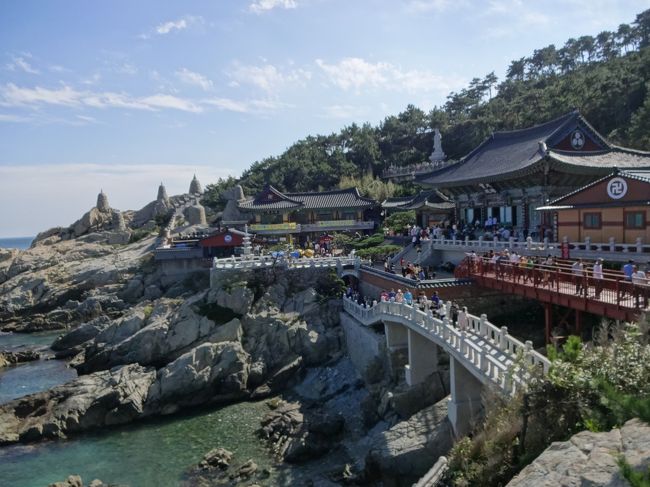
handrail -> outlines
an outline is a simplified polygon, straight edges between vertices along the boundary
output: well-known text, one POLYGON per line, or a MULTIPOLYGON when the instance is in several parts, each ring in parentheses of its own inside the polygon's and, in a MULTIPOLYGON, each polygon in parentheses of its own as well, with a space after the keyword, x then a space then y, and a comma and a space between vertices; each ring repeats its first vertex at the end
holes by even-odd
POLYGON ((314 257, 310 258, 306 257, 297 258, 275 257, 268 255, 250 256, 213 259, 213 269, 253 269, 273 267, 275 266, 293 269, 308 268, 331 267, 341 267, 353 265, 357 269, 361 266, 362 260, 358 257, 314 257))
MULTIPOLYGON (((539 367, 545 375, 550 367, 550 360, 534 350, 530 341, 522 342, 508 334, 507 326, 499 328, 488 322, 485 313, 479 317, 468 314, 468 326, 466 330, 457 329, 446 317, 441 319, 405 303, 389 302, 381 302, 369 307, 365 307, 344 296, 343 301, 344 309, 363 324, 368 325, 387 319, 401 318, 407 326, 420 329, 426 336, 482 375, 486 380, 494 383, 507 393, 514 393, 518 384, 524 384, 520 361, 523 357, 524 364, 539 367), (482 339, 484 346, 467 338, 470 333, 482 339), (501 361, 492 355, 496 351, 500 355, 501 361)), ((447 317, 451 306, 451 301, 443 305, 447 307, 447 317)))
POLYGON ((631 282, 621 271, 604 271, 602 279, 594 277, 593 268, 583 268, 579 274, 571 267, 563 263, 553 265, 521 263, 505 261, 494 262, 487 257, 465 257, 460 266, 468 277, 481 277, 498 281, 545 289, 556 294, 572 294, 584 298, 614 304, 618 307, 639 310, 645 309, 650 292, 650 286, 631 282))

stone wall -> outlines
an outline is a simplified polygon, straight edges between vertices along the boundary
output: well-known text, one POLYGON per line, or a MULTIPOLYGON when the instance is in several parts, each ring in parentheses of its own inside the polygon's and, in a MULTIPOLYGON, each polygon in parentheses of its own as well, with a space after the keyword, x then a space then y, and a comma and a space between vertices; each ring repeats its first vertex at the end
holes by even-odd
POLYGON ((372 329, 362 325, 347 313, 343 312, 340 315, 340 321, 344 332, 348 356, 361 376, 368 382, 374 382, 378 373, 382 367, 387 371, 386 364, 387 357, 386 350, 386 340, 385 335, 376 332, 372 329))

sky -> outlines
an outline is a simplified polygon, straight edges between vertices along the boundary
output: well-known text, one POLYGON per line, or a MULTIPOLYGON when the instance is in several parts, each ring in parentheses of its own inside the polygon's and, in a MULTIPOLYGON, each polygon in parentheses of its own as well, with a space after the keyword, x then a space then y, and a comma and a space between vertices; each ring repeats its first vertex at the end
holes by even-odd
POLYGON ((570 37, 616 29, 620 23, 632 23, 636 14, 648 7, 647 0, 209 0, 115 0, 102 2, 82 0, 1 0, 0 5, 0 237, 30 236, 53 226, 68 226, 95 204, 97 193, 103 189, 114 209, 138 209, 156 197, 158 183, 164 182, 170 195, 186 192, 193 174, 205 185, 227 175, 238 176, 255 161, 282 152, 295 141, 311 134, 336 132, 350 123, 378 122, 412 104, 426 110, 443 104, 449 92, 464 88, 470 80, 493 71, 502 79, 509 62, 554 42, 559 48, 570 37))

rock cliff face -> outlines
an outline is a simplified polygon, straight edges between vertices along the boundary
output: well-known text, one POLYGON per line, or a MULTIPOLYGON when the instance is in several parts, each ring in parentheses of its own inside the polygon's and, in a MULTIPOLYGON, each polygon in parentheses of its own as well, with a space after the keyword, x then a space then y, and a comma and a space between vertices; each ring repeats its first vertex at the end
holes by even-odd
POLYGON ((0 407, 0 442, 34 441, 42 438, 59 437, 89 429, 127 422, 152 415, 173 413, 181 409, 198 405, 238 400, 248 397, 262 397, 287 386, 306 365, 318 364, 340 353, 341 343, 337 322, 340 309, 339 300, 318 302, 323 299, 312 287, 330 276, 322 272, 303 277, 245 276, 249 279, 263 279, 266 291, 256 300, 251 282, 224 279, 223 286, 198 292, 183 299, 161 297, 152 301, 141 300, 112 320, 103 313, 101 301, 76 305, 75 314, 82 308, 90 318, 82 325, 59 338, 53 346, 59 356, 74 356, 72 363, 82 375, 76 380, 43 393, 16 400, 0 407))
POLYGON ((636 419, 626 422, 623 427, 603 433, 594 433, 587 431, 580 432, 567 441, 554 443, 534 461, 523 469, 515 478, 508 483, 508 487, 559 487, 580 486, 625 487, 629 485, 620 472, 617 460, 621 455, 635 470, 646 471, 650 465, 650 425, 636 419))

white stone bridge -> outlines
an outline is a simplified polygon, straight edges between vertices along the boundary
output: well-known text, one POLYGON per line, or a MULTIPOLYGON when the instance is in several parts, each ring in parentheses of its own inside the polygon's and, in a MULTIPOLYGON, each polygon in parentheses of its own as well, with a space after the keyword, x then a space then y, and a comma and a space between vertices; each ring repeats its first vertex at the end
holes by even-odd
MULTIPOLYGON (((485 315, 477 317, 468 313, 466 329, 460 330, 447 318, 439 319, 414 307, 403 303, 381 302, 368 309, 347 298, 343 298, 344 310, 361 324, 367 326, 380 323, 384 326, 388 350, 408 348, 408 363, 405 367, 406 384, 415 385, 437 370, 439 347, 450 356, 450 390, 451 396, 448 407, 448 416, 456 434, 460 436, 468 432, 472 419, 481 414, 481 394, 484 385, 491 385, 504 394, 513 394, 522 387, 531 376, 531 370, 537 369, 545 375, 550 368, 550 360, 534 350, 531 341, 522 342, 508 334, 507 327, 499 328, 488 322, 485 315)), ((446 316, 450 316, 451 302, 444 304, 448 307, 446 316)))

